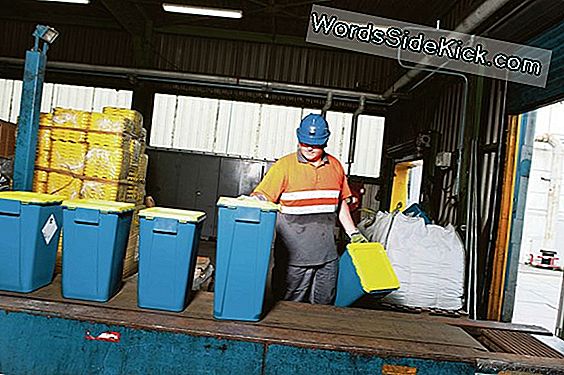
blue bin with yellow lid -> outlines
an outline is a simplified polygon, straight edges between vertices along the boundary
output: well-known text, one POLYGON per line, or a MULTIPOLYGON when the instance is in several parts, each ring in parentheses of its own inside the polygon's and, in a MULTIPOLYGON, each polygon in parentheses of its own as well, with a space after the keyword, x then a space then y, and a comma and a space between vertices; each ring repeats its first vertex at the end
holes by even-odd
POLYGON ((382 297, 395 290, 399 289, 400 285, 397 277, 388 258, 384 247, 379 243, 352 243, 347 245, 347 249, 341 257, 339 261, 339 270, 335 305, 341 307, 349 306, 361 297, 368 294, 375 296, 382 297))
POLYGON ((203 223, 207 215, 203 212, 157 207, 140 210, 139 270, 138 279, 138 306, 144 308, 178 312, 183 310, 187 305, 191 291, 200 237, 203 223))
POLYGON ((274 236, 276 219, 279 206, 271 202, 261 201, 246 197, 238 198, 221 197, 217 203, 218 207, 218 226, 216 256, 216 272, 214 298, 214 318, 219 319, 249 321, 257 321, 262 317, 265 290, 271 253, 271 247, 274 236))
POLYGON ((63 202, 63 212, 64 228, 62 262, 62 295, 66 298, 102 302, 106 302, 121 289, 124 258, 135 204, 110 201, 85 199, 87 200, 67 200, 63 202))
POLYGON ((52 195, 29 192, 7 191, 9 192, 0 192, 0 290, 19 292, 30 292, 51 283, 53 277, 57 250, 62 224, 62 209, 60 205, 64 198, 52 195))

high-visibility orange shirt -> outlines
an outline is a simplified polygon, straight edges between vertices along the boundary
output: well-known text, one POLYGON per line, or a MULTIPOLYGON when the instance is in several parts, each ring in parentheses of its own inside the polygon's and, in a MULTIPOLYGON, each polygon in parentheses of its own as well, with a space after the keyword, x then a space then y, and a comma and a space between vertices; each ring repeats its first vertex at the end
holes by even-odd
POLYGON ((317 167, 307 161, 300 153, 296 152, 285 156, 278 160, 271 168, 254 192, 262 194, 271 201, 281 205, 281 212, 285 214, 298 215, 321 213, 336 213, 339 202, 352 196, 343 168, 339 160, 329 154, 325 154, 322 164, 317 167))

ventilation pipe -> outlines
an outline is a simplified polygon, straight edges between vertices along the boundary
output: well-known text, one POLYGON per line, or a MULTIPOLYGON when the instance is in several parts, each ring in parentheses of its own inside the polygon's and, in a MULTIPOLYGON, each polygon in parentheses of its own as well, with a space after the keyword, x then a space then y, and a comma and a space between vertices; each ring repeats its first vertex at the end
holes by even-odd
MULTIPOLYGON (((455 32, 464 33, 469 33, 471 32, 484 21, 509 2, 511 0, 487 0, 468 16, 459 24, 458 24, 454 30, 455 32)), ((388 99, 401 88, 409 83, 417 76, 421 73, 421 70, 412 69, 410 70, 396 81, 383 95, 383 99, 388 99)), ((424 58, 418 63, 421 65, 427 65, 430 60, 429 58, 424 58)))
POLYGON ((326 103, 322 109, 321 114, 322 117, 323 115, 323 118, 326 118, 326 114, 327 112, 330 108, 332 104, 333 94, 332 90, 331 92, 330 90, 327 95, 326 103))
POLYGON ((356 147, 356 143, 358 123, 359 114, 363 113, 365 106, 366 97, 361 95, 358 107, 353 114, 350 138, 350 145, 348 159, 348 171, 347 175, 351 174, 352 165, 354 162, 354 158, 356 147))

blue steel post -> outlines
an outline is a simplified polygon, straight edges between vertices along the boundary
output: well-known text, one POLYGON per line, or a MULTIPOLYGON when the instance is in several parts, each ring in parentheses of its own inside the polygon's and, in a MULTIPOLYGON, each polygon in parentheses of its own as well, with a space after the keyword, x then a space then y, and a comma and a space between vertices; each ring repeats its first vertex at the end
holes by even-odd
POLYGON ((35 36, 35 45, 34 49, 26 52, 26 56, 23 81, 23 85, 17 133, 14 167, 14 177, 13 190, 28 191, 32 190, 33 176, 35 164, 37 137, 41 102, 45 71, 46 63, 46 53, 48 49, 48 43, 43 43, 41 52, 39 49, 39 38, 35 36))

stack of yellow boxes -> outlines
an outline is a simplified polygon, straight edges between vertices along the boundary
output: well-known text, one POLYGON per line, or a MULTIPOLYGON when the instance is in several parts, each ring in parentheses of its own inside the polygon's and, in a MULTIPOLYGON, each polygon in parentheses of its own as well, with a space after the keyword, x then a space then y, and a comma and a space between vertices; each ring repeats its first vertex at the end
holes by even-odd
POLYGON ((125 277, 135 273, 137 268, 138 221, 137 213, 143 206, 145 195, 145 181, 148 159, 145 153, 146 132, 142 124, 142 116, 136 111, 121 108, 105 107, 102 113, 90 112, 59 108, 55 108, 53 113, 41 114, 36 159, 36 168, 34 178, 34 191, 63 196, 70 199, 95 199, 136 203, 137 207, 134 217, 125 261, 124 272, 125 277))

